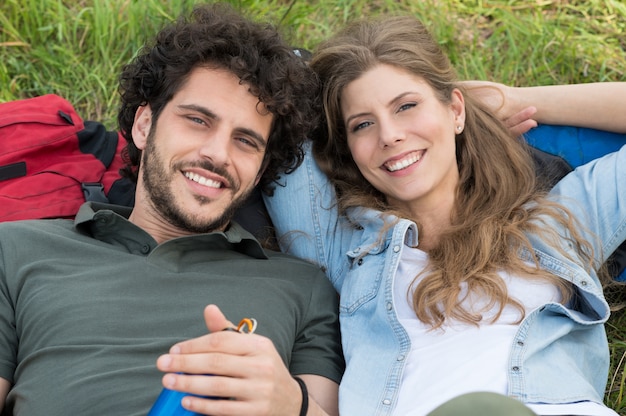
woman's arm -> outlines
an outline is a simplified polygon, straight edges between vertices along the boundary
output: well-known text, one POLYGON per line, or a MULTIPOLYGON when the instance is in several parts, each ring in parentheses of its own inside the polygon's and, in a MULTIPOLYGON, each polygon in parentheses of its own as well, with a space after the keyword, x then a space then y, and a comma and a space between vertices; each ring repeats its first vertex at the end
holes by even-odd
POLYGON ((527 87, 513 87, 498 83, 483 81, 466 81, 462 83, 468 92, 484 103, 505 121, 512 118, 531 107, 537 110, 531 118, 541 124, 562 125, 591 128, 619 133, 626 133, 626 117, 624 117, 624 106, 626 102, 626 82, 607 82, 527 87))
POLYGON ((579 230, 594 247, 594 256, 601 264, 626 238, 626 144, 618 151, 607 155, 580 166, 560 181, 552 190, 550 194, 570 209, 573 214, 586 226, 579 230))
POLYGON ((264 201, 273 224, 282 251, 315 263, 322 268, 337 289, 338 281, 343 278, 342 261, 342 240, 350 236, 343 233, 336 205, 336 198, 334 189, 327 177, 320 170, 311 153, 310 143, 305 143, 305 160, 294 172, 281 176, 272 197, 264 196, 264 201))

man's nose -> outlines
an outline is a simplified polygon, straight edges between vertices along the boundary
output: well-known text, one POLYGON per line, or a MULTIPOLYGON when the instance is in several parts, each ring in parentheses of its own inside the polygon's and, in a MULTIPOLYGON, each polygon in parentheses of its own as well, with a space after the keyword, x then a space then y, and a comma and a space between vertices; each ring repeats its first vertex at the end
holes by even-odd
POLYGON ((232 142, 230 134, 221 131, 217 131, 205 140, 199 150, 201 157, 209 159, 215 166, 224 166, 229 165, 232 142))

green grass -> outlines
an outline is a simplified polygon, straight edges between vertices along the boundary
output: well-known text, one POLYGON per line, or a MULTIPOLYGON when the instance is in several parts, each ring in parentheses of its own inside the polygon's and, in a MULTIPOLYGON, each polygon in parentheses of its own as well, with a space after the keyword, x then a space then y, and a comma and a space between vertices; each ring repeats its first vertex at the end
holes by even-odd
MULTIPOLYGON (((232 4, 253 16, 279 24, 292 44, 310 49, 346 22, 362 16, 372 16, 384 13, 412 13, 424 21, 447 52, 462 78, 495 80, 513 85, 547 85, 551 84, 608 81, 626 81, 626 5, 620 0, 517 0, 502 1, 458 0, 309 0, 231 0, 232 4)), ((0 102, 55 92, 68 99, 85 119, 99 120, 114 130, 117 107, 117 76, 121 67, 160 26, 197 2, 191 0, 1 0, 0 5, 0 102)), ((621 414, 626 416, 626 312, 615 313, 607 326, 612 354, 611 372, 606 402, 621 414)))
MULTIPOLYGON (((233 0, 232 4, 256 17, 262 17, 280 25, 292 44, 310 49, 347 21, 360 17, 388 13, 413 13, 427 23, 443 47, 447 50, 461 77, 495 80, 515 85, 531 85, 618 80, 626 79, 625 31, 626 21, 626 6, 617 0, 555 1, 540 0, 524 1, 428 0, 402 2, 395 0, 326 0, 305 2, 296 0, 233 0)), ((0 102, 47 93, 57 93, 69 99, 84 118, 100 120, 113 129, 117 104, 116 86, 119 69, 160 26, 197 2, 192 0, 71 0, 3 0, 0 7, 0 102)))
POLYGON ((608 324, 609 332, 612 336, 610 337, 612 358, 610 380, 607 390, 608 392, 605 399, 607 404, 616 410, 621 415, 626 414, 626 371, 624 371, 626 364, 626 315, 622 313, 613 317, 608 324))

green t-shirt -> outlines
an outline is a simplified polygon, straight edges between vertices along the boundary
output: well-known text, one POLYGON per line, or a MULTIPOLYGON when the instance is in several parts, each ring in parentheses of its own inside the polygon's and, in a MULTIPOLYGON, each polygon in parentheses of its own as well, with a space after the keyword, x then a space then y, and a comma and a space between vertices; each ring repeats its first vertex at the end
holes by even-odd
POLYGON ((217 304, 229 320, 236 323, 245 316, 258 320, 257 333, 270 338, 292 374, 317 374, 339 382, 343 370, 337 314, 337 294, 320 270, 312 265, 284 254, 265 251, 251 235, 234 223, 224 232, 177 238, 157 245, 151 236, 127 220, 128 210, 86 203, 75 220, 39 220, 0 224, 0 376, 14 383, 5 406, 16 415, 145 415, 160 392, 162 374, 156 368, 156 359, 178 341, 207 334, 202 310, 209 303, 217 304))

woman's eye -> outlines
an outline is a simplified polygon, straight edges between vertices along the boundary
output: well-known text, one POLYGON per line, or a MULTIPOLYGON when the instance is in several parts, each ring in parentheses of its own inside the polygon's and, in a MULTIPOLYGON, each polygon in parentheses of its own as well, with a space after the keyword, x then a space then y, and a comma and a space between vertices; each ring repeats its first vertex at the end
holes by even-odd
POLYGON ((352 132, 356 132, 357 131, 367 127, 374 123, 367 121, 365 122, 359 123, 355 125, 352 129, 352 132))
POLYGON ((402 105, 401 105, 398 110, 398 112, 404 111, 414 107, 417 105, 414 103, 407 103, 402 105))

